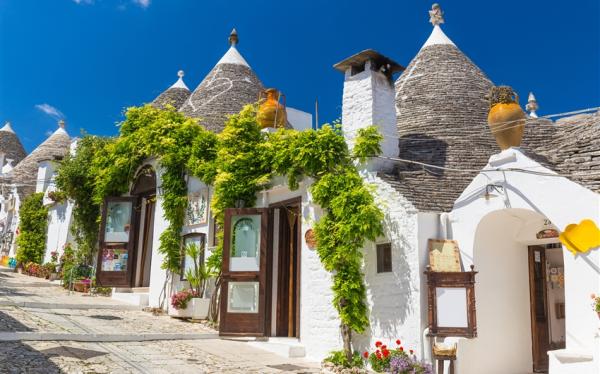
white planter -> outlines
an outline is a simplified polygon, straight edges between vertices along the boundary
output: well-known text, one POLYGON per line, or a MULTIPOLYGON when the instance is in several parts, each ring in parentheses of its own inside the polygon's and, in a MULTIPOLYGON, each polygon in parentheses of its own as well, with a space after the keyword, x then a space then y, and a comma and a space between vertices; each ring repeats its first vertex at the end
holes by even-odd
POLYGON ((177 309, 172 306, 170 306, 168 312, 169 316, 177 318, 191 318, 191 312, 192 310, 191 305, 191 301, 190 301, 185 309, 177 309))
POLYGON ((191 309, 191 319, 207 319, 210 303, 210 298, 192 298, 188 304, 188 309, 191 309))

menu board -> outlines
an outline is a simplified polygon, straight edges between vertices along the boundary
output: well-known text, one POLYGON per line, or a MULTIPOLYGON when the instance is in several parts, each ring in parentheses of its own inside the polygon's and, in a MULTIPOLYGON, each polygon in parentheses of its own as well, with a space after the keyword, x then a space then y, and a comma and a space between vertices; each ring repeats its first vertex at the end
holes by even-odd
POLYGON ((119 271, 123 272, 127 270, 127 266, 128 256, 127 250, 122 248, 104 248, 102 254, 101 271, 119 271))
POLYGON ((437 272, 459 272, 461 271, 459 250, 457 241, 449 240, 429 239, 429 258, 431 270, 437 272))

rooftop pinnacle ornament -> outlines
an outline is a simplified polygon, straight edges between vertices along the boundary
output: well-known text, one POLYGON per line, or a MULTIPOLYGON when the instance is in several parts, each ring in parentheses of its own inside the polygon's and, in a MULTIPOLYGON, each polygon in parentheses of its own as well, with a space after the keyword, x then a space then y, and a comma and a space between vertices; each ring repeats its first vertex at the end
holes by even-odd
POLYGON ((501 150, 507 149, 511 147, 520 147, 523 136, 526 116, 518 103, 518 96, 510 86, 498 86, 492 88, 488 97, 490 104, 490 108, 488 116, 488 124, 501 150))

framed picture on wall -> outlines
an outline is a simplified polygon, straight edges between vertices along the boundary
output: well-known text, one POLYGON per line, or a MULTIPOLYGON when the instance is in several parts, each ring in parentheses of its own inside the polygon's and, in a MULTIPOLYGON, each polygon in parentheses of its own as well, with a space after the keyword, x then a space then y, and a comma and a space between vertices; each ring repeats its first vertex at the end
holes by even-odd
POLYGON ((204 260, 206 240, 206 235, 203 233, 192 233, 184 236, 182 246, 183 244, 182 252, 183 250, 181 269, 180 280, 186 280, 186 274, 189 269, 193 269, 194 265, 193 258, 187 256, 186 251, 187 246, 192 245, 197 245, 200 249, 204 248, 204 250, 200 250, 200 255, 199 262, 200 264, 204 263, 204 260))
POLYGON ((186 210, 186 217, 185 224, 189 226, 203 224, 207 223, 208 219, 208 189, 202 189, 202 190, 188 194, 188 204, 186 210))

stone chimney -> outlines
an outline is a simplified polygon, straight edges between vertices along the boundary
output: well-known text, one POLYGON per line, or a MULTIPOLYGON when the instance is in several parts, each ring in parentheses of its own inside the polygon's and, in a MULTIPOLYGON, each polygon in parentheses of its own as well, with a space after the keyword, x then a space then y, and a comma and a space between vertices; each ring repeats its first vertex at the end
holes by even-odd
MULTIPOLYGON (((392 75, 405 69, 395 62, 373 50, 365 50, 344 60, 333 67, 345 74, 342 110, 342 129, 350 150, 352 149, 359 129, 373 125, 377 126, 384 138, 381 144, 382 156, 393 157, 398 157, 398 139, 396 123, 395 92, 392 75)), ((380 159, 372 159, 368 166, 369 170, 376 171, 384 171, 393 168, 393 163, 380 159)))

